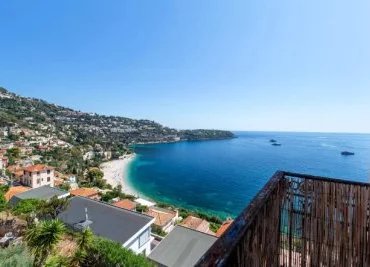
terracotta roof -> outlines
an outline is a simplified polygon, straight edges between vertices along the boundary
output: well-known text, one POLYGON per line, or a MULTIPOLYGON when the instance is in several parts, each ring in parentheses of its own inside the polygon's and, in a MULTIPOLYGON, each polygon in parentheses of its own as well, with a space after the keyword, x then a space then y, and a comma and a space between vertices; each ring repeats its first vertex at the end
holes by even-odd
POLYGON ((30 187, 18 186, 13 186, 15 187, 10 187, 8 191, 6 192, 4 196, 7 201, 9 201, 12 197, 16 195, 27 191, 31 189, 30 187))
POLYGON ((72 190, 71 189, 70 194, 75 196, 90 197, 98 194, 98 191, 92 188, 77 188, 79 189, 72 190))
POLYGON ((216 234, 217 237, 223 236, 222 235, 230 226, 233 222, 233 220, 229 219, 231 220, 226 220, 221 226, 218 230, 216 234))
POLYGON ((215 235, 215 233, 210 230, 209 227, 209 222, 200 218, 193 216, 189 216, 180 224, 183 226, 192 229, 209 234, 210 235, 215 235))
POLYGON ((46 170, 50 170, 54 168, 41 164, 37 164, 35 165, 29 166, 23 169, 26 171, 29 172, 38 172, 46 170))
POLYGON ((177 214, 176 212, 171 210, 153 207, 151 207, 146 213, 145 211, 146 214, 155 218, 155 220, 154 224, 159 226, 162 227, 167 225, 171 220, 175 218, 177 214))
POLYGON ((135 210, 136 207, 136 203, 128 199, 123 199, 125 200, 121 200, 117 202, 113 203, 113 205, 117 207, 126 209, 131 210, 135 210))
POLYGON ((205 220, 202 219, 194 216, 189 216, 180 224, 182 225, 189 228, 194 229, 196 230, 205 220))
POLYGON ((23 172, 23 168, 17 165, 11 165, 7 167, 7 170, 10 172, 14 172, 22 170, 23 172))

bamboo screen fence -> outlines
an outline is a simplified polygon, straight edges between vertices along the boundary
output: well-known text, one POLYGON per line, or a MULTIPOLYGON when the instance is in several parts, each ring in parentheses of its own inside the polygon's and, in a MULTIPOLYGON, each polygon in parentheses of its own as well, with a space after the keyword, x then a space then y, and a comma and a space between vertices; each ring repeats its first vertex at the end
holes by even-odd
POLYGON ((363 266, 370 266, 370 244, 369 240, 370 214, 370 184, 360 183, 328 178, 317 177, 283 172, 277 172, 257 195, 227 231, 198 262, 197 266, 266 266, 301 266, 342 266, 346 267, 363 266))

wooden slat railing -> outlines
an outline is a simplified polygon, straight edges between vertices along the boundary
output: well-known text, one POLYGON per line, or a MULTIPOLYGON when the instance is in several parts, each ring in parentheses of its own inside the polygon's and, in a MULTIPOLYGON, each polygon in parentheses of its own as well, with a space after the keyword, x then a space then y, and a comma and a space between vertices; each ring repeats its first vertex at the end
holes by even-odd
POLYGON ((279 171, 275 174, 224 234, 208 251, 200 260, 197 266, 316 266, 370 266, 370 184, 279 171))

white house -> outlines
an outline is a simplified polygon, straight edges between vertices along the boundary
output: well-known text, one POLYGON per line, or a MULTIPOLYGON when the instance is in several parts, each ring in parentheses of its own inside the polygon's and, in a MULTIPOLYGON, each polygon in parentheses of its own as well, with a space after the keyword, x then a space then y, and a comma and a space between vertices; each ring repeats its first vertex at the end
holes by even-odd
POLYGON ((151 251, 151 242, 153 238, 151 236, 151 227, 154 222, 154 218, 143 214, 114 206, 109 204, 83 197, 73 197, 67 209, 59 215, 59 219, 72 228, 76 230, 81 230, 87 227, 91 229, 96 235, 118 242, 124 247, 131 250, 137 254, 149 255, 151 251))
POLYGON ((36 165, 32 165, 25 168, 24 169, 24 173, 22 177, 21 178, 21 183, 28 186, 35 188, 47 185, 53 187, 54 185, 54 180, 55 178, 54 173, 54 169, 51 167, 42 164, 38 164, 36 165))

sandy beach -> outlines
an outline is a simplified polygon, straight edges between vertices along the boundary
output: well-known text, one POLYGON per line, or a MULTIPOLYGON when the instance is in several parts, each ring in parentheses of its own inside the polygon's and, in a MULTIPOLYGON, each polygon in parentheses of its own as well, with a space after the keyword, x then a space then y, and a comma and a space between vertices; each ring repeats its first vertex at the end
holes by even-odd
POLYGON ((104 173, 104 178, 107 182, 107 183, 113 185, 111 186, 116 187, 118 185, 122 185, 122 191, 127 194, 138 195, 138 193, 130 187, 127 181, 125 176, 127 172, 127 169, 131 161, 135 158, 135 154, 132 154, 130 155, 123 156, 123 158, 106 162, 101 165, 101 168, 104 173))

